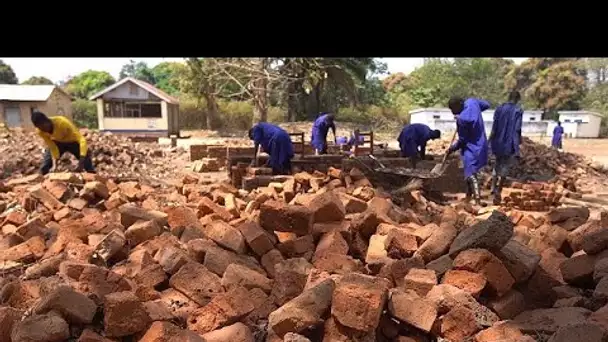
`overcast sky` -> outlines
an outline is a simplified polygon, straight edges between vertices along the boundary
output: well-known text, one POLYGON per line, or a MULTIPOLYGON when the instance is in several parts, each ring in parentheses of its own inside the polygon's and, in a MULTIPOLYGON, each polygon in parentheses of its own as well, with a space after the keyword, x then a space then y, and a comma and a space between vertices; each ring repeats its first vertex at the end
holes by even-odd
MULTIPOLYGON (((6 58, 0 57, 0 59, 11 66, 17 75, 20 82, 24 81, 33 76, 44 76, 56 83, 66 79, 70 76, 74 76, 80 73, 91 69, 96 70, 103 70, 108 72, 117 78, 122 66, 132 60, 145 62, 151 67, 163 61, 183 61, 183 58, 141 58, 137 57, 125 58, 6 58)), ((423 58, 381 58, 387 63, 389 72, 393 73, 400 72, 408 73, 412 71, 423 64, 423 58)), ((527 58, 511 58, 518 64, 527 58)))

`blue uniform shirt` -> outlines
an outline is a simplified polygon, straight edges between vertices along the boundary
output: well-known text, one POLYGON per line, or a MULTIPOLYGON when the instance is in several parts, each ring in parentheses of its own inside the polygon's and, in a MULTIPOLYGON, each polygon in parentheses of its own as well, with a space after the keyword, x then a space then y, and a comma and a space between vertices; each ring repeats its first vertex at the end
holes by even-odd
POLYGON ((519 155, 519 148, 521 137, 521 132, 523 111, 519 105, 509 102, 507 102, 499 106, 495 111, 491 137, 491 148, 494 155, 499 156, 508 156, 519 155))

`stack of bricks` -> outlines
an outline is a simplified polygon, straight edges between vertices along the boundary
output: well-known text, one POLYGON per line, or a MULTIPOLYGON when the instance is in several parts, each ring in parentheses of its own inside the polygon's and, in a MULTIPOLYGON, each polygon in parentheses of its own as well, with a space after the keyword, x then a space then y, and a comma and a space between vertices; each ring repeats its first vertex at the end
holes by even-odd
POLYGON ((219 167, 224 167, 227 165, 227 161, 229 157, 240 156, 253 156, 254 152, 254 147, 234 147, 222 145, 190 145, 190 160, 193 161, 202 159, 207 158, 212 159, 216 159, 219 167))
POLYGON ((532 182, 525 184, 514 182, 511 188, 507 188, 503 190, 504 202, 505 206, 522 210, 533 211, 546 211, 553 207, 559 206, 563 194, 557 187, 555 184, 542 183, 538 182, 532 182))

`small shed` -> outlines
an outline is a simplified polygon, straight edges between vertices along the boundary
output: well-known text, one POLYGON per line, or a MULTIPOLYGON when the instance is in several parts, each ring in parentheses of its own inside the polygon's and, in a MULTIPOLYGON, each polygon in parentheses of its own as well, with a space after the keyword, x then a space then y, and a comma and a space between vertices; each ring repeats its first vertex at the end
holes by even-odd
POLYGON ((91 96, 90 99, 97 102, 98 123, 100 131, 143 136, 164 136, 179 135, 179 100, 167 94, 149 83, 133 78, 127 77, 91 96))
POLYGON ((11 128, 15 127, 19 127, 27 129, 33 129, 30 116, 34 110, 38 110, 50 116, 54 116, 59 115, 67 117, 72 121, 72 115, 71 96, 55 85, 16 85, 0 84, 0 122, 11 128))
MULTIPOLYGON (((587 111, 558 111, 559 119, 564 129, 566 136, 574 138, 599 138, 602 116, 602 115, 598 113, 587 111)), ((548 133, 548 135, 552 135, 554 124, 548 133)))

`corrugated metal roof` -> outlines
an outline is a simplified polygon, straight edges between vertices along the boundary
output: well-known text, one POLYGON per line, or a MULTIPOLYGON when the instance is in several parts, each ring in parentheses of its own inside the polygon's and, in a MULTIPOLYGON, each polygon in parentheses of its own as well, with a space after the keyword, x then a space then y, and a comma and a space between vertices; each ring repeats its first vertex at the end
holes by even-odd
POLYGON ((50 96, 53 91, 56 87, 55 85, 16 85, 0 84, 0 100, 15 101, 46 101, 50 96))
POLYGON ((108 92, 122 85, 127 82, 131 82, 153 94, 163 100, 171 104, 179 104, 179 100, 171 96, 149 83, 130 77, 126 77, 118 82, 104 89, 89 97, 89 100, 95 100, 103 95, 108 92))

